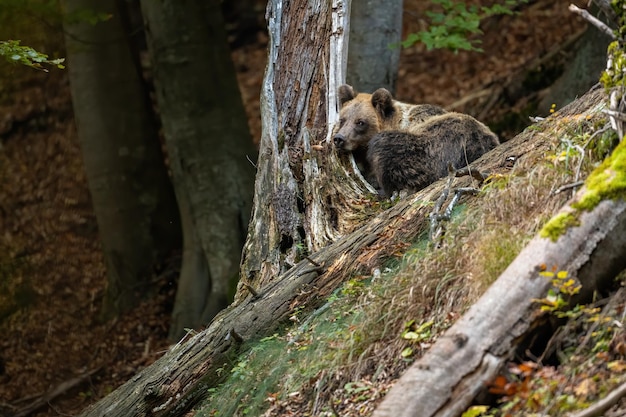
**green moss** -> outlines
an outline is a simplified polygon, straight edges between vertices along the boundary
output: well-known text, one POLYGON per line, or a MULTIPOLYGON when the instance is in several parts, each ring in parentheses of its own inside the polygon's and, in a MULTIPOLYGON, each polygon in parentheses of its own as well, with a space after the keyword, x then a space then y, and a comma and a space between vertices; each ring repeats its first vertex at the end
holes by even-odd
POLYGON ((604 160, 602 164, 591 173, 585 183, 586 191, 578 201, 572 204, 572 207, 578 210, 584 210, 589 211, 596 207, 600 201, 608 199, 626 199, 626 144, 623 140, 615 149, 611 155, 604 160))
POLYGON ((609 56, 612 56, 612 65, 603 72, 600 78, 600 82, 605 88, 607 92, 616 87, 622 87, 626 86, 626 58, 622 49, 622 46, 619 41, 614 41, 609 46, 607 52, 609 56))
POLYGON ((601 201, 605 200, 626 199, 626 142, 622 141, 615 149, 612 154, 603 161, 602 164, 591 173, 585 182, 585 193, 576 201, 570 205, 575 211, 567 213, 560 213, 556 215, 544 226, 540 232, 540 236, 555 241, 570 227, 577 226, 580 224, 579 217, 580 212, 593 210, 601 201))
POLYGON ((554 242, 556 242, 561 235, 570 227, 578 226, 580 222, 577 217, 574 213, 559 213, 556 215, 544 225, 540 232, 540 236, 544 238, 548 238, 554 242))

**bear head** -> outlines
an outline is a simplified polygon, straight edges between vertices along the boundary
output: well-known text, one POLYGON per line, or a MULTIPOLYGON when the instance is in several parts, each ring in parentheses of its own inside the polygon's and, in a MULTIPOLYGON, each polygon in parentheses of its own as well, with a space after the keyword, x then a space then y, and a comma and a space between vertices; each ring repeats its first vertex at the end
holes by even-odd
POLYGON ((338 91, 338 96, 341 107, 339 124, 333 138, 334 144, 341 151, 348 152, 366 149, 369 142, 376 134, 387 127, 396 117, 396 112, 395 102, 390 92, 382 87, 371 94, 356 93, 350 85, 342 85, 338 91))

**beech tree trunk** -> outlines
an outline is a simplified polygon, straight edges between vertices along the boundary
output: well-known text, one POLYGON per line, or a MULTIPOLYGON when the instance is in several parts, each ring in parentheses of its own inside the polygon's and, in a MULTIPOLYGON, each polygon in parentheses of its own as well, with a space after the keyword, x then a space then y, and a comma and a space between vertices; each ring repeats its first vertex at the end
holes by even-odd
MULTIPOLYGON (((428 218, 433 206, 424 203, 437 199, 444 188, 446 180, 441 180, 373 217, 352 232, 312 254, 256 291, 256 295, 248 295, 218 314, 206 330, 177 345, 151 366, 143 370, 121 387, 81 415, 97 417, 104 415, 108 417, 141 415, 162 416, 178 416, 206 395, 207 389, 219 383, 218 370, 227 371, 242 342, 273 334, 279 326, 287 321, 295 308, 315 309, 351 274, 367 272, 393 254, 396 248, 414 239, 428 228, 428 218)), ((511 155, 537 158, 548 150, 550 145, 543 136, 530 130, 492 150, 474 163, 477 169, 498 172, 506 158, 511 155)), ((573 114, 584 118, 586 110, 596 111, 606 97, 599 88, 560 112, 559 120, 567 119, 576 124, 573 114)), ((608 229, 612 227, 621 233, 626 224, 625 216, 621 213, 617 221, 601 228, 607 236, 615 236, 608 229)), ((578 243, 572 239, 561 239, 553 248, 558 251, 560 245, 570 246, 589 241, 586 235, 577 232, 578 243)), ((520 320, 521 324, 513 328, 514 334, 523 334, 524 317, 507 313, 509 320, 520 320)), ((518 291, 507 289, 512 297, 525 300, 529 296, 520 292, 528 288, 527 284, 518 291)), ((602 250, 587 252, 590 262, 597 262, 602 250)), ((541 282, 538 278, 529 278, 527 283, 539 287, 541 282)), ((459 178, 459 186, 470 185, 470 178, 459 178)), ((474 363, 471 350, 465 350, 468 364, 474 363)), ((470 339, 462 333, 458 339, 465 346, 470 339)), ((573 250, 562 248, 563 254, 573 250)), ((453 344, 453 353, 460 349, 453 344)), ((588 269, 592 274, 596 267, 588 269)), ((495 319, 504 319, 501 314, 495 319)))
POLYGON ((346 82, 354 87, 359 92, 372 92, 380 87, 384 87, 393 93, 395 91, 399 61, 401 47, 403 0, 388 0, 383 3, 375 0, 352 0, 349 32, 350 30, 346 78, 346 82))
POLYGON ((184 335, 186 328, 198 328, 209 323, 211 319, 231 301, 238 280, 239 264, 252 204, 252 195, 256 152, 248 129, 247 120, 232 63, 219 1, 215 0, 147 0, 140 2, 147 25, 147 39, 153 62, 154 78, 165 138, 184 230, 183 262, 170 329, 170 338, 177 340, 184 335))
POLYGON ((131 53, 114 0, 64 0, 63 5, 67 15, 83 9, 112 16, 109 20, 95 24, 84 22, 65 22, 68 65, 75 116, 89 187, 98 224, 107 272, 108 284, 104 299, 103 314, 106 319, 135 306, 142 295, 150 289, 154 263, 169 251, 180 247, 179 218, 172 186, 166 171, 149 99, 131 53))

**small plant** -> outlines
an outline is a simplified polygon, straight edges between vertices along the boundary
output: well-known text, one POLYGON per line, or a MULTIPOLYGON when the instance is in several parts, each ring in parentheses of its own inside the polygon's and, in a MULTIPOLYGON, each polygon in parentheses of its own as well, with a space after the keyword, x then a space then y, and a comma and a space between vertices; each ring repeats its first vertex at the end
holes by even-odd
POLYGON ((407 48, 418 42, 424 43, 428 50, 437 49, 449 49, 455 52, 459 50, 482 51, 477 45, 482 42, 478 39, 468 39, 472 35, 481 34, 480 25, 481 20, 491 16, 505 14, 513 14, 512 8, 521 2, 513 0, 505 0, 503 4, 495 4, 489 7, 480 7, 450 0, 430 0, 434 5, 438 6, 439 11, 426 11, 426 15, 430 21, 429 30, 409 34, 407 38, 401 43, 403 47, 407 48))
POLYGON ((547 296, 541 299, 535 300, 541 304, 540 310, 543 312, 553 313, 559 318, 576 316, 580 314, 577 308, 570 309, 567 299, 575 295, 580 291, 581 287, 580 283, 576 280, 569 277, 567 271, 547 271, 544 265, 538 275, 551 279, 553 287, 549 290, 547 296))
POLYGON ((50 60, 47 55, 37 51, 30 47, 20 45, 20 40, 9 40, 7 41, 0 41, 0 55, 4 56, 7 61, 13 63, 18 63, 47 72, 48 70, 42 65, 46 64, 54 66, 60 69, 65 69, 63 62, 66 60, 63 58, 50 60))
MULTIPOLYGON (((409 341, 415 343, 420 343, 426 341, 432 337, 432 333, 431 329, 434 323, 433 321, 428 321, 419 325, 413 320, 409 320, 411 321, 406 322, 402 333, 401 338, 409 341)), ((402 350, 401 355, 403 359, 408 359, 412 357, 414 353, 413 348, 409 346, 402 350)))

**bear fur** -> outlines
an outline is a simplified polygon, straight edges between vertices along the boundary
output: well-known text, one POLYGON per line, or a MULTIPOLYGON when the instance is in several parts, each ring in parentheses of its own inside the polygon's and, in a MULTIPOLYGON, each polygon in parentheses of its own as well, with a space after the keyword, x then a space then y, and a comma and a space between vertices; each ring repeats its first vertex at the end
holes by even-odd
POLYGON ((428 104, 408 104, 394 100, 390 92, 382 87, 371 94, 357 94, 350 85, 342 85, 337 92, 341 107, 339 123, 333 136, 334 145, 339 151, 352 153, 365 178, 384 196, 391 196, 393 192, 403 190, 416 191, 447 175, 447 169, 449 162, 456 169, 462 168, 499 144, 498 138, 485 125, 468 115, 446 111, 440 107, 428 104))
POLYGON ((380 188, 379 193, 383 196, 389 197, 395 192, 406 190, 412 192, 422 189, 441 178, 447 176, 449 163, 456 169, 465 167, 499 144, 498 138, 488 127, 469 115, 450 112, 427 120, 412 132, 393 130, 380 132, 372 138, 368 145, 367 158, 371 173, 380 188))

